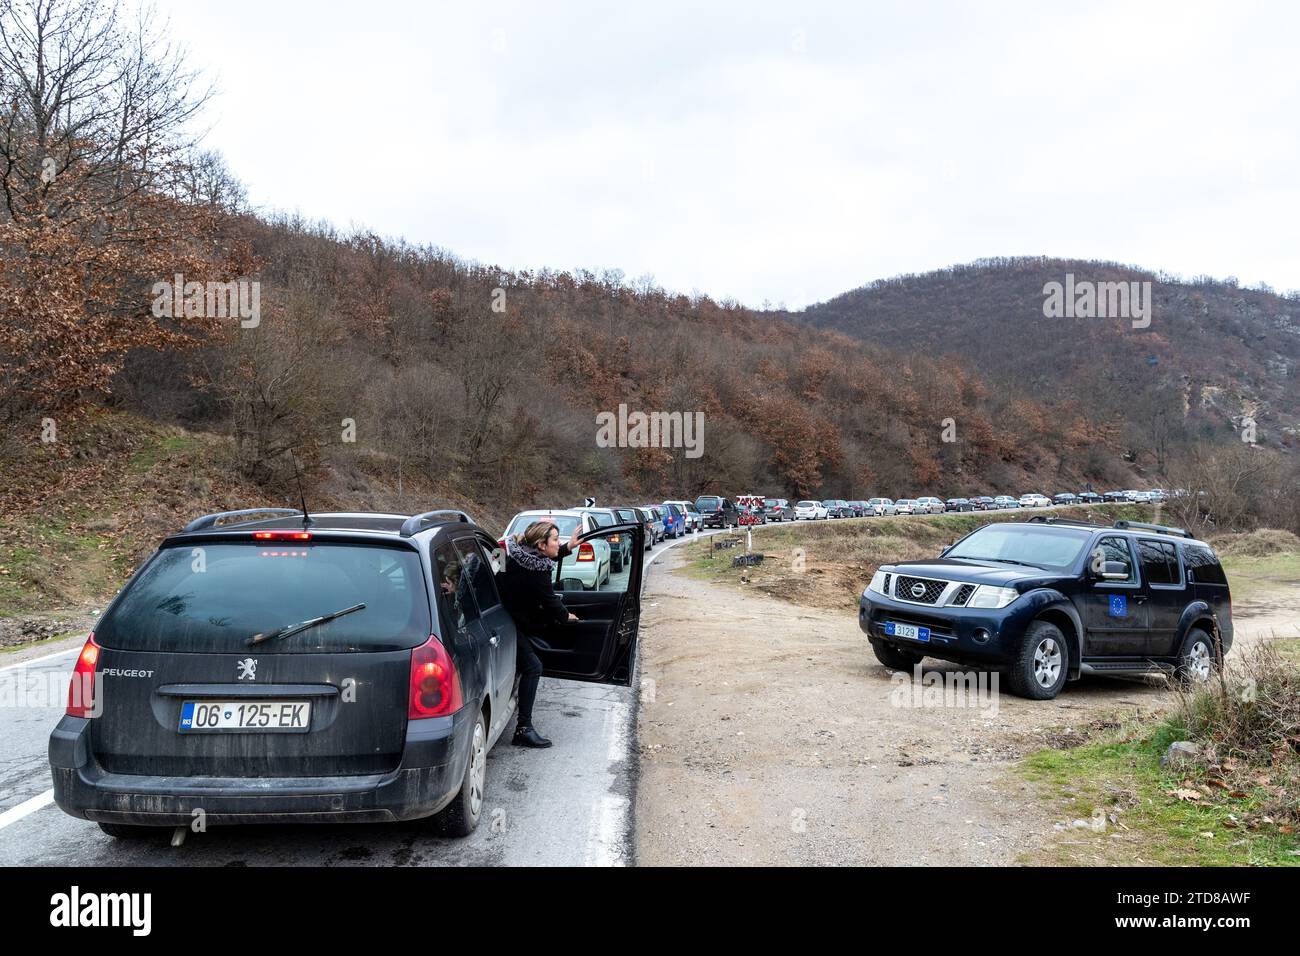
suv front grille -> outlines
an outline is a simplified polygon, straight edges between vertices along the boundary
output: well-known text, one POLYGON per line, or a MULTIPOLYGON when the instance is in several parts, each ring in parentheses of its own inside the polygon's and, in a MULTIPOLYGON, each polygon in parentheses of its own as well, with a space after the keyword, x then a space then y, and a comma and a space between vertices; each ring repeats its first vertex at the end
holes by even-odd
POLYGON ((954 605, 964 606, 970 598, 975 589, 975 585, 969 584, 963 584, 958 590, 952 599, 950 603, 954 605))
POLYGON ((935 604, 947 586, 947 582, 899 575, 894 595, 900 599, 917 603, 930 604, 935 604))

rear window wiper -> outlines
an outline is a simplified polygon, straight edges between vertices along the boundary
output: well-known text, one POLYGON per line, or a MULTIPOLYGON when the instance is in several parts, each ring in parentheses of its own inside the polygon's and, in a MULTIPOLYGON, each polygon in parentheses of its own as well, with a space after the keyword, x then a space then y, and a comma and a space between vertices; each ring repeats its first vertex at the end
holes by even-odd
POLYGON ((367 608, 364 602, 359 604, 294 624, 285 626, 270 632, 255 635, 246 642, 250 646, 267 641, 291 636, 323 623, 331 621, 346 615, 367 608))

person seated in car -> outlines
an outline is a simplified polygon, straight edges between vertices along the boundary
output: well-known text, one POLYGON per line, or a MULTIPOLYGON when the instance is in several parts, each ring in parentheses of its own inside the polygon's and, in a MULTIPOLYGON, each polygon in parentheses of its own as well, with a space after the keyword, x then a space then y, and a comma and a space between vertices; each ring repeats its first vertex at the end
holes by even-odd
POLYGON ((577 549, 581 525, 576 526, 567 543, 561 544, 558 527, 550 522, 540 521, 529 524, 522 533, 506 538, 506 567, 497 580, 502 600, 517 626, 516 661, 520 679, 516 728, 512 742, 516 745, 542 748, 551 746, 551 741, 541 736, 533 726, 532 712, 542 668, 533 640, 533 635, 542 636, 549 630, 579 619, 568 611, 553 585, 556 562, 577 549))

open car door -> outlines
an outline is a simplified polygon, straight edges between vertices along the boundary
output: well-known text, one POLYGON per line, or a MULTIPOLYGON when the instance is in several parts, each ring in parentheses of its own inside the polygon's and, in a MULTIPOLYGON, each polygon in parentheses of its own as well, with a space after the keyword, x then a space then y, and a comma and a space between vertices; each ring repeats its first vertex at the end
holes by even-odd
POLYGON ((557 562, 554 583, 566 606, 580 620, 549 629, 547 634, 533 637, 545 676, 627 686, 632 682, 639 624, 644 547, 644 526, 637 522, 597 529, 582 536, 577 550, 557 562), (606 541, 611 549, 625 548, 626 558, 622 568, 594 590, 584 590, 582 583, 572 573, 578 562, 591 559, 596 539, 606 541))

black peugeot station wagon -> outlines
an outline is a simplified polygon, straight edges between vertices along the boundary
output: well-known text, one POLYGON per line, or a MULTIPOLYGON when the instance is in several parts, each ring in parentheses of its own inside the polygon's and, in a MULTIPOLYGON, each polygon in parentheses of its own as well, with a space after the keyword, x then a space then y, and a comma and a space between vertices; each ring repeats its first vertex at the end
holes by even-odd
POLYGON ((1211 547, 1182 529, 1120 520, 1111 528, 1042 516, 1024 522, 988 524, 947 547, 937 559, 884 565, 876 573, 860 599, 859 622, 880 662, 893 669, 910 669, 926 657, 1006 671, 1011 691, 1036 700, 1054 698, 1067 681, 1086 673, 1106 675, 1168 673, 1185 682, 1206 679, 1232 643, 1231 597, 1223 570, 1211 547))
MULTIPOLYGON (((314 514, 279 508, 206 515, 166 539, 105 610, 77 660, 66 713, 51 735, 49 750, 55 800, 66 813, 93 821, 113 837, 139 836, 204 817, 210 824, 397 821, 432 816, 440 833, 464 836, 476 827, 482 810, 488 752, 509 723, 516 705, 515 626, 499 598, 494 576, 505 559, 494 538, 459 511, 434 511, 415 516, 358 513, 314 514)), ((598 592, 566 591, 565 604, 580 620, 548 636, 539 651, 547 676, 628 686, 632 680, 639 618, 642 524, 592 530, 584 542, 617 533, 636 537, 627 573, 598 592)))

